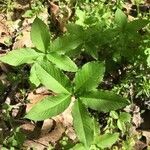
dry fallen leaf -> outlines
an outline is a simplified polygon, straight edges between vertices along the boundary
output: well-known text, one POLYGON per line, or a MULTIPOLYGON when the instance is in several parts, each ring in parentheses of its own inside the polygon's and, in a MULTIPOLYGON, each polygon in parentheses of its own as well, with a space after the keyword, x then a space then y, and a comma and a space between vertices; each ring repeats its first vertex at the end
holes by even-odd
POLYGON ((146 137, 146 141, 147 145, 150 145, 150 130, 146 131, 147 130, 143 130, 142 133, 142 135, 146 137))
POLYGON ((0 21, 0 43, 5 44, 6 39, 10 37, 10 32, 8 27, 5 23, 5 22, 0 21))
POLYGON ((32 42, 30 38, 30 32, 31 28, 29 25, 28 27, 23 30, 22 29, 21 35, 18 35, 15 40, 15 43, 13 45, 13 49, 17 49, 25 47, 33 47, 33 46, 32 42))
POLYGON ((32 91, 28 96, 28 99, 31 101, 26 105, 27 107, 26 108, 26 112, 29 112, 32 107, 43 99, 49 95, 38 94, 34 94, 32 91))

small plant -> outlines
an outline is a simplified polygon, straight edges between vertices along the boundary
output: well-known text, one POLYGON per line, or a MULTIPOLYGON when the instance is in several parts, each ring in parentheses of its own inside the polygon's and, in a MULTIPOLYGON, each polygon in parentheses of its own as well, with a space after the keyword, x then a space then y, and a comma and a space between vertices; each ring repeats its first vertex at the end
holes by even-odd
POLYGON ((25 12, 23 15, 24 18, 32 18, 32 17, 37 15, 44 10, 43 1, 36 0, 36 2, 35 0, 33 4, 31 4, 31 1, 29 5, 30 5, 30 9, 26 11, 25 12))
POLYGON ((18 149, 22 148, 22 146, 24 142, 26 137, 25 136, 20 130, 19 128, 17 128, 13 129, 13 130, 10 136, 9 136, 3 141, 3 145, 2 149, 5 150, 6 149, 7 150, 7 148, 10 148, 10 150, 14 150, 20 148, 18 149))
POLYGON ((19 150, 22 146, 25 140, 25 136, 20 130, 20 128, 15 126, 15 119, 11 116, 11 112, 12 112, 14 106, 13 105, 9 105, 5 103, 2 106, 2 115, 0 119, 1 119, 1 127, 0 129, 3 131, 0 133, 1 137, 1 143, 0 143, 2 146, 2 150, 9 149, 14 150, 19 148, 19 150))
POLYGON ((31 35, 31 39, 36 48, 22 48, 8 53, 7 55, 0 58, 0 61, 15 66, 21 65, 26 63, 28 64, 32 64, 30 74, 30 81, 37 86, 41 84, 45 85, 48 89, 53 91, 55 94, 55 96, 49 96, 43 99, 42 101, 35 105, 25 117, 26 118, 36 121, 44 120, 51 117, 55 116, 61 113, 69 106, 71 102, 73 103, 72 112, 73 120, 73 124, 79 140, 81 144, 78 144, 74 147, 81 147, 84 149, 90 149, 91 146, 94 145, 101 148, 109 147, 116 142, 119 136, 119 133, 109 134, 105 134, 100 136, 98 132, 98 128, 94 120, 90 115, 87 108, 90 108, 97 111, 108 112, 124 107, 129 104, 128 100, 117 95, 111 92, 97 89, 98 85, 102 82, 105 71, 105 63, 98 61, 92 61, 85 64, 80 68, 78 69, 77 65, 65 54, 67 52, 62 52, 60 48, 57 52, 57 49, 61 46, 69 47, 71 50, 79 45, 80 42, 77 42, 66 45, 67 40, 63 42, 59 43, 59 40, 53 41, 50 42, 50 36, 49 31, 46 25, 37 17, 32 24, 31 35), (66 74, 62 70, 71 72, 75 72, 75 76, 73 80, 70 80, 66 74))
POLYGON ((12 10, 14 7, 14 1, 12 0, 0 0, 0 11, 2 12, 6 12, 8 15, 8 12, 12 11, 12 10))

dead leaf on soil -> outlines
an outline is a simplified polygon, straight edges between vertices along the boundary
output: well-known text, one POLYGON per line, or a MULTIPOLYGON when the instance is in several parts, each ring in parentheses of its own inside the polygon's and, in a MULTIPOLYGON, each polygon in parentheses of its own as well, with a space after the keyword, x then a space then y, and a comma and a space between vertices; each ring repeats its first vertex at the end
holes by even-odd
POLYGON ((8 27, 5 23, 7 22, 3 21, 0 21, 0 43, 5 44, 6 40, 11 37, 9 36, 11 35, 8 27))
POLYGON ((142 135, 146 137, 146 141, 147 145, 150 145, 150 130, 146 131, 147 130, 143 130, 142 133, 142 135))
POLYGON ((29 111, 32 107, 43 99, 51 94, 46 88, 42 87, 41 87, 37 89, 38 93, 36 92, 32 92, 28 94, 28 98, 27 99, 31 101, 26 105, 26 112, 30 112, 29 111))
POLYGON ((32 40, 31 42, 30 35, 30 27, 29 27, 21 32, 23 33, 17 37, 13 46, 13 49, 17 49, 25 47, 33 47, 32 40))

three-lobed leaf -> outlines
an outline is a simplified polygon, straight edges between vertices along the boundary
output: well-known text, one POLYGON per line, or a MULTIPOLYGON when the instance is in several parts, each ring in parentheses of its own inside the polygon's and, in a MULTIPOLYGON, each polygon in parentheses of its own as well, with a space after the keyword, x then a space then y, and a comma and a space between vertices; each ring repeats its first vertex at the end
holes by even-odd
POLYGON ((1 61, 8 64, 13 66, 17 66, 27 63, 29 64, 35 62, 35 61, 41 54, 37 52, 33 49, 29 48, 19 48, 21 49, 14 50, 10 52, 4 56, 0 57, 0 61, 1 61))
POLYGON ((124 98, 111 92, 105 91, 91 91, 93 92, 89 92, 82 94, 82 96, 80 98, 85 105, 90 108, 98 111, 108 112, 110 111, 119 109, 124 107, 130 103, 124 98))
POLYGON ((72 110, 73 120, 73 124, 79 140, 80 140, 81 144, 82 142, 86 148, 90 147, 94 139, 94 120, 90 117, 88 112, 86 108, 82 103, 80 100, 77 100, 74 105, 72 110))
POLYGON ((36 48, 40 51, 44 53, 46 53, 47 50, 50 44, 50 34, 47 26, 41 19, 37 18, 36 17, 33 23, 32 22, 31 35, 31 39, 36 48))
POLYGON ((49 96, 45 98, 34 106, 33 107, 25 117, 26 118, 37 121, 44 120, 57 115, 63 112, 69 105, 71 101, 71 96, 67 94, 59 94, 61 95, 53 96, 49 96))
POLYGON ((51 63, 45 59, 46 60, 42 59, 44 60, 40 62, 35 66, 37 76, 38 76, 39 81, 49 89, 53 91, 53 92, 60 93, 70 93, 71 89, 71 85, 70 81, 65 74, 60 71, 61 70, 57 68, 51 63))
POLYGON ((46 55, 47 59, 53 63, 59 68, 65 71, 76 72, 78 68, 74 62, 67 56, 55 53, 55 52, 51 53, 46 55))
POLYGON ((104 75, 105 69, 104 64, 97 61, 94 61, 90 62, 86 64, 79 70, 77 72, 74 79, 75 87, 75 92, 78 93, 83 93, 83 92, 92 90, 96 88, 102 80, 104 75))

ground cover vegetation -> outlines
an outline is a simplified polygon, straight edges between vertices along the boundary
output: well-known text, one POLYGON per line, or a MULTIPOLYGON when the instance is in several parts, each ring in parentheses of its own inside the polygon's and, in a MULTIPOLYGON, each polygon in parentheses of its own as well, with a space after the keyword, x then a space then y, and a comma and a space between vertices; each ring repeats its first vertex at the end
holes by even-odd
POLYGON ((41 149, 41 147, 47 149, 69 149, 78 150, 121 149, 125 150, 140 149, 149 149, 150 140, 150 119, 148 118, 150 114, 150 105, 149 101, 150 95, 150 37, 150 11, 149 1, 122 1, 84 0, 78 1, 74 0, 46 1, 41 1, 37 0, 33 1, 8 1, 0 1, 1 13, 6 20, 5 22, 9 27, 13 25, 13 32, 7 34, 6 30, 2 29, 0 43, 1 48, 0 51, 1 73, 0 92, 1 98, 0 109, 1 113, 0 118, 0 143, 2 149, 41 149), (48 119, 52 121, 48 128, 47 134, 42 135, 43 140, 47 142, 46 144, 40 141, 44 123, 48 119), (60 119, 64 127, 61 135, 59 135, 60 131, 57 131, 60 119), (36 91, 44 89, 44 94, 36 91), (33 126, 33 130, 29 132, 29 126, 33 126), (58 139, 53 142, 50 138, 58 139), (37 94, 41 98, 35 97, 37 94))

